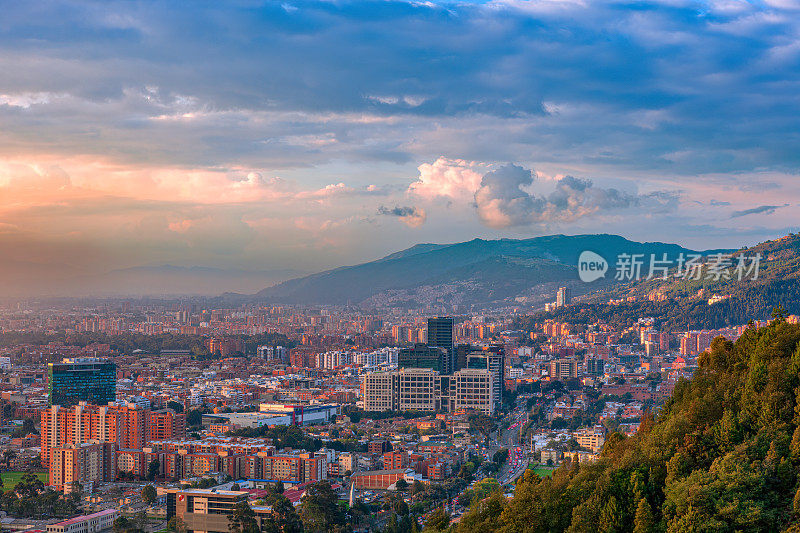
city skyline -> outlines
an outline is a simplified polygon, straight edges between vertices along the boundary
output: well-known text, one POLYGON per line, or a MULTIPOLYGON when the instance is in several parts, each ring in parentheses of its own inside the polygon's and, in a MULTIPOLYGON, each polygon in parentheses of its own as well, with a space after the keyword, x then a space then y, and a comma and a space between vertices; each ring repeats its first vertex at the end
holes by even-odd
POLYGON ((371 260, 418 243, 450 243, 479 238, 524 238, 550 234, 613 233, 641 241, 661 240, 699 249, 747 246, 798 229, 793 217, 798 203, 797 156, 798 6, 791 3, 682 2, 612 3, 548 2, 329 3, 329 2, 231 3, 185 8, 155 4, 21 4, 7 7, 0 30, 0 178, 0 272, 25 292, 54 279, 50 294, 64 293, 66 280, 147 265, 201 266, 226 270, 311 272, 371 260))

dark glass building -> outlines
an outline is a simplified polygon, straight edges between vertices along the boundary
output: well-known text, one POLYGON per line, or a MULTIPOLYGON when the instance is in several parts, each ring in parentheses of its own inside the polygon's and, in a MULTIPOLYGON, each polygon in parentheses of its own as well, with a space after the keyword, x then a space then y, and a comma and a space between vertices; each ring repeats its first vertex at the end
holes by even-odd
POLYGON ((398 368, 425 368, 435 370, 443 374, 449 374, 449 353, 446 349, 437 347, 429 346, 423 343, 417 343, 411 348, 403 348, 398 353, 398 368))
POLYGON ((446 374, 452 374, 456 369, 454 343, 454 317, 436 317, 428 319, 427 338, 427 345, 431 347, 444 348, 447 352, 447 360, 445 368, 439 372, 446 374))
POLYGON ((78 358, 74 359, 65 359, 60 363, 48 363, 48 402, 50 406, 56 405, 65 407, 77 405, 81 401, 97 405, 105 405, 116 400, 116 364, 108 360, 93 358, 78 358))
POLYGON ((454 346, 454 321, 453 317, 438 317, 434 318, 429 318, 428 322, 427 345, 452 350, 454 346))

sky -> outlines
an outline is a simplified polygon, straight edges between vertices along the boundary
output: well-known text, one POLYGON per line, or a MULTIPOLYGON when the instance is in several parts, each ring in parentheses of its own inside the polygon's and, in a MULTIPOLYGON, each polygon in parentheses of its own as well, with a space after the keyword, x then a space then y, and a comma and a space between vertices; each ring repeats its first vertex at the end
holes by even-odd
POLYGON ((789 0, 753 2, 512 0, 492 2, 320 1, 258 2, 17 2, 4 4, 0 32, 0 273, 34 285, 39 278, 62 280, 140 266, 169 265, 260 271, 313 271, 371 260, 420 242, 457 242, 477 238, 526 238, 557 233, 616 233, 635 240, 661 240, 699 249, 751 245, 798 229, 800 146, 800 1, 789 0))

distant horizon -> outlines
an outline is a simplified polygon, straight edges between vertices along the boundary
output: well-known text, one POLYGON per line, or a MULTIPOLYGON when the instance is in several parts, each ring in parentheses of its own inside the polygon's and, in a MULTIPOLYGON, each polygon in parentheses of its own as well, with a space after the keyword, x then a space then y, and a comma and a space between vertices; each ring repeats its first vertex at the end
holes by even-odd
MULTIPOLYGON (((520 238, 503 237, 492 239, 477 237, 457 242, 421 242, 357 263, 335 265, 316 271, 306 271, 287 269, 255 269, 207 267, 203 265, 143 264, 107 271, 98 276, 86 276, 65 280, 66 283, 104 276, 111 276, 126 273, 143 273, 151 271, 168 270, 177 273, 216 275, 216 278, 209 278, 204 281, 214 283, 211 287, 223 287, 219 289, 209 289, 207 293, 190 290, 172 292, 155 289, 151 293, 144 289, 129 292, 100 289, 93 285, 78 286, 74 289, 59 293, 49 289, 44 293, 31 293, 29 297, 39 297, 49 295, 55 298, 78 298, 82 295, 89 298, 164 297, 172 298, 191 297, 218 297, 226 293, 254 294, 261 290, 290 280, 297 279, 328 271, 379 261, 385 258, 417 247, 426 245, 444 247, 476 241, 523 241, 558 236, 573 237, 606 235, 618 237, 635 242, 658 242, 688 247, 678 242, 656 241, 637 241, 623 235, 604 233, 554 233, 554 234, 520 238)), ((168 278, 164 280, 153 280, 153 286, 158 287, 168 286, 176 280, 168 278)), ((23 293, 7 294, 13 298, 26 297, 23 293)), ((204 280, 185 279, 186 284, 194 282, 199 284, 204 280)), ((716 250, 721 248, 694 249, 700 251, 716 250)), ((138 285, 142 287, 148 282, 139 280, 138 285)), ((750 245, 742 245, 728 249, 737 249, 750 245)), ((771 240, 783 237, 778 236, 771 240)))

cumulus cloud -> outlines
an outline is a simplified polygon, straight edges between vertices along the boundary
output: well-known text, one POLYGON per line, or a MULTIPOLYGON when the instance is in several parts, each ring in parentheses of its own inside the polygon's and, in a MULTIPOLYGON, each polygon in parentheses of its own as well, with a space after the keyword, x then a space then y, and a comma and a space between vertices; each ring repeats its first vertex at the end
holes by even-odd
POLYGON ((676 208, 678 201, 678 192, 657 191, 643 195, 636 195, 613 188, 595 187, 591 180, 565 176, 556 182, 554 191, 547 195, 538 196, 528 190, 534 184, 534 175, 531 170, 513 164, 509 164, 484 174, 479 189, 473 194, 478 217, 488 226, 494 228, 529 225, 534 223, 571 222, 584 217, 604 212, 611 212, 638 206, 652 212, 667 212, 676 208))
POLYGON ((425 223, 427 217, 426 213, 423 209, 411 206, 396 206, 393 208, 389 208, 385 206, 380 206, 378 209, 378 214, 386 216, 398 217, 401 221, 411 227, 418 227, 425 223))
POLYGON ((462 199, 471 197, 480 185, 482 177, 481 171, 486 167, 474 162, 440 157, 432 163, 424 163, 418 167, 419 175, 418 179, 409 186, 408 193, 421 198, 430 200, 438 198, 457 199, 462 199))

